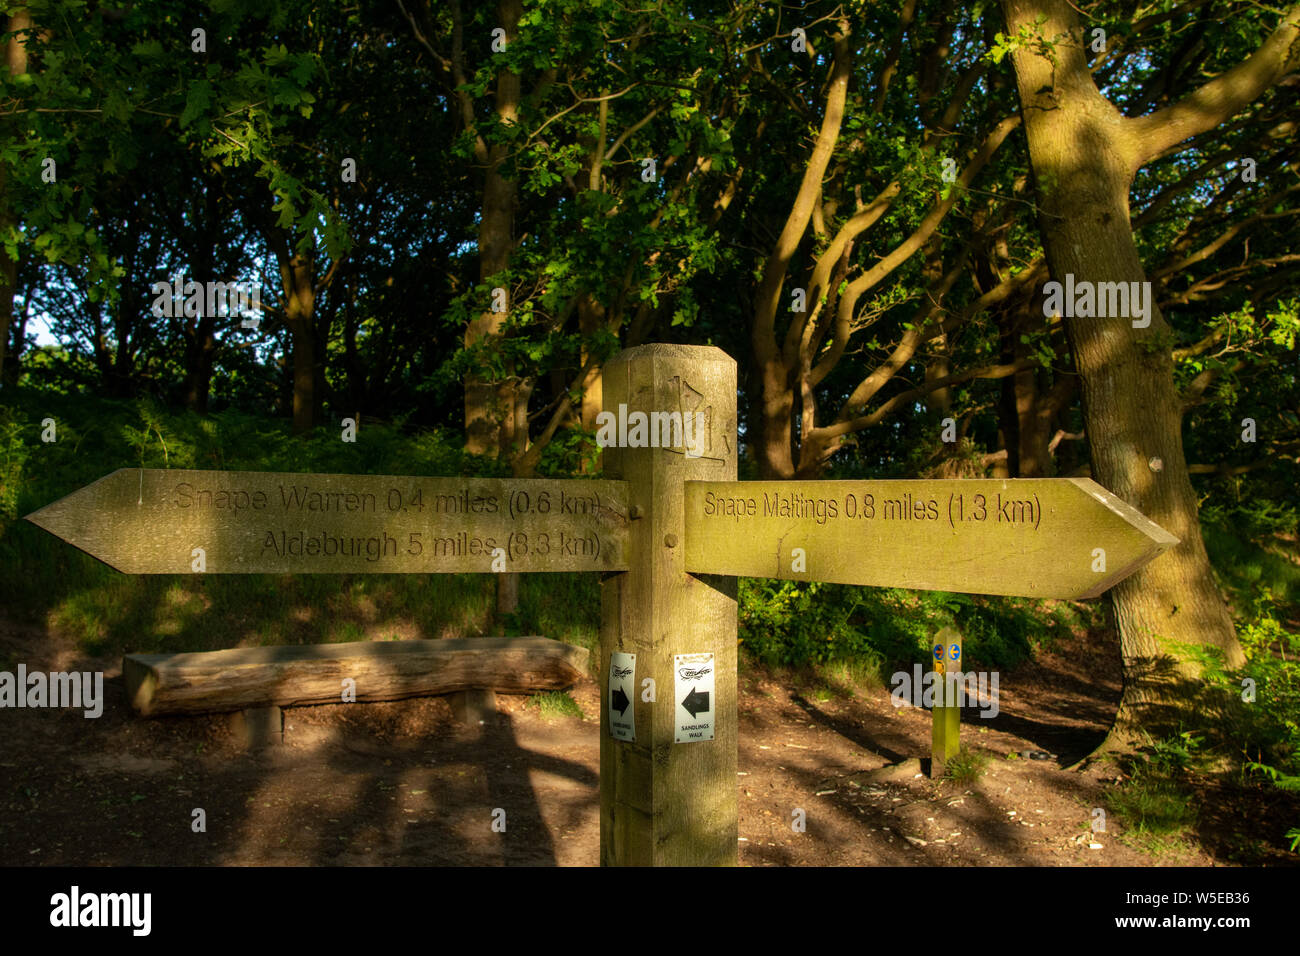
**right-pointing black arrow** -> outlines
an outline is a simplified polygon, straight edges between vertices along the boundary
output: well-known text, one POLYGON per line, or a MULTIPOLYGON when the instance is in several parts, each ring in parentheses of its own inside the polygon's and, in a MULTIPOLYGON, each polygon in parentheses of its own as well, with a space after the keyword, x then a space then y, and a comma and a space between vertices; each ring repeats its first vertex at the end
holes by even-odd
POLYGON ((618 712, 622 716, 625 712, 630 702, 621 685, 619 685, 613 691, 611 697, 611 709, 618 712))
POLYGON ((701 712, 709 711, 710 707, 709 700, 710 696, 709 692, 701 692, 693 687, 686 697, 682 702, 682 706, 691 714, 694 719, 701 712))

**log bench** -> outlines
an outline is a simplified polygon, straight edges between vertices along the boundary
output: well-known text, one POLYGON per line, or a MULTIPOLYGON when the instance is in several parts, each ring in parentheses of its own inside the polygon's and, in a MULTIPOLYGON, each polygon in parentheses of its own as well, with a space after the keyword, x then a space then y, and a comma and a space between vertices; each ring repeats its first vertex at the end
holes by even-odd
POLYGON ((237 712, 236 729, 252 744, 275 736, 280 707, 344 702, 345 678, 355 681, 355 701, 386 701, 475 690, 523 693, 569 688, 587 673, 588 650, 551 639, 531 636, 256 647, 172 654, 130 654, 123 657, 123 673, 129 704, 140 716, 237 712))

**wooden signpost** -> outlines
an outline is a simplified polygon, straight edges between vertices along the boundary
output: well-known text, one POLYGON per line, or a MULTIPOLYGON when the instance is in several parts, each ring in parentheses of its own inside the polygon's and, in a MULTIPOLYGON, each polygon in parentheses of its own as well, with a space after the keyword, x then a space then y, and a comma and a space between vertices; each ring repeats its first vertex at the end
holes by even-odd
POLYGON ((604 399, 608 408, 627 407, 627 418, 655 413, 699 415, 706 428, 695 458, 675 447, 606 447, 605 472, 628 482, 632 521, 629 544, 629 571, 602 581, 601 671, 608 674, 615 654, 636 655, 630 681, 635 740, 615 739, 610 722, 612 694, 603 695, 601 727, 601 861, 603 865, 735 865, 738 845, 737 740, 737 579, 686 574, 683 557, 691 530, 684 505, 685 479, 729 481, 737 475, 735 362, 719 349, 649 344, 619 353, 604 367, 604 399))
POLYGON ((848 481, 688 482, 685 490, 689 527, 685 567, 692 572, 960 592, 1077 599, 1097 596, 1178 540, 1088 478, 1056 479, 848 481))
MULTIPOLYGON (((737 482, 736 363, 715 347, 646 345, 619 353, 604 368, 604 398, 619 417, 619 446, 604 449, 608 480, 514 480, 122 469, 28 516, 28 520, 127 573, 379 572, 398 573, 601 571, 601 863, 608 865, 717 865, 737 862, 737 575, 868 585, 1061 598, 1095 597, 1178 541, 1092 481, 1081 479, 737 482)), ((956 750, 958 710, 946 702, 936 713, 935 753, 946 760, 956 750)))
POLYGON ((32 522, 125 573, 326 573, 330 572, 421 573, 626 570, 627 487, 621 483, 592 480, 475 479, 177 470, 121 469, 26 517, 32 522))

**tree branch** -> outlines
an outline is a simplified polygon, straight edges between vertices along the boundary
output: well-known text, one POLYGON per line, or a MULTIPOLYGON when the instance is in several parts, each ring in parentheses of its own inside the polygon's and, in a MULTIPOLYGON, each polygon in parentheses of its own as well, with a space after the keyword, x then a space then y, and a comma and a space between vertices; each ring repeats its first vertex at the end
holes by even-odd
POLYGON ((821 191, 822 179, 838 138, 842 124, 851 68, 847 21, 844 21, 834 43, 834 57, 825 113, 817 141, 805 168, 801 184, 784 227, 765 265, 763 276, 755 296, 755 314, 751 338, 755 357, 761 366, 776 361, 775 319, 779 306, 780 292, 790 261, 806 230, 812 211, 812 206, 821 191))
POLYGON ((1037 365, 1036 359, 1026 358, 1013 363, 978 368, 935 379, 894 396, 870 414, 838 422, 816 431, 817 437, 832 438, 874 426, 900 407, 923 397, 933 391, 974 379, 998 379, 1007 377, 1037 365))
MULTIPOLYGON (((838 301, 831 345, 826 354, 818 364, 819 368, 833 366, 842 355, 851 334, 851 322, 858 298, 910 258, 933 234, 958 199, 959 191, 953 187, 948 197, 935 205, 911 235, 850 284, 838 301)), ((963 187, 968 187, 1013 129, 1020 124, 1022 117, 1018 114, 1002 120, 988 135, 978 151, 957 179, 963 187)))
POLYGON ((1265 42, 1248 58, 1231 69, 1205 84, 1179 102, 1146 116, 1124 119, 1130 145, 1130 168, 1133 173, 1163 151, 1227 121, 1238 111, 1255 100, 1300 62, 1300 4, 1295 4, 1286 12, 1278 26, 1265 42))

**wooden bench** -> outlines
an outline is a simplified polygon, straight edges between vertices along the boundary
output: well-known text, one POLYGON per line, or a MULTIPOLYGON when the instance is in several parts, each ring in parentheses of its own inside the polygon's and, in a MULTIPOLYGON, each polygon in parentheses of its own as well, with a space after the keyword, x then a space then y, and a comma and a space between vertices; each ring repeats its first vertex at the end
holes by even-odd
POLYGON ((141 717, 244 711, 246 716, 260 709, 343 702, 346 678, 355 682, 355 701, 384 701, 476 690, 522 693, 565 689, 587 674, 588 650, 543 637, 531 636, 257 647, 174 654, 127 654, 123 659, 123 673, 130 705, 141 717))

